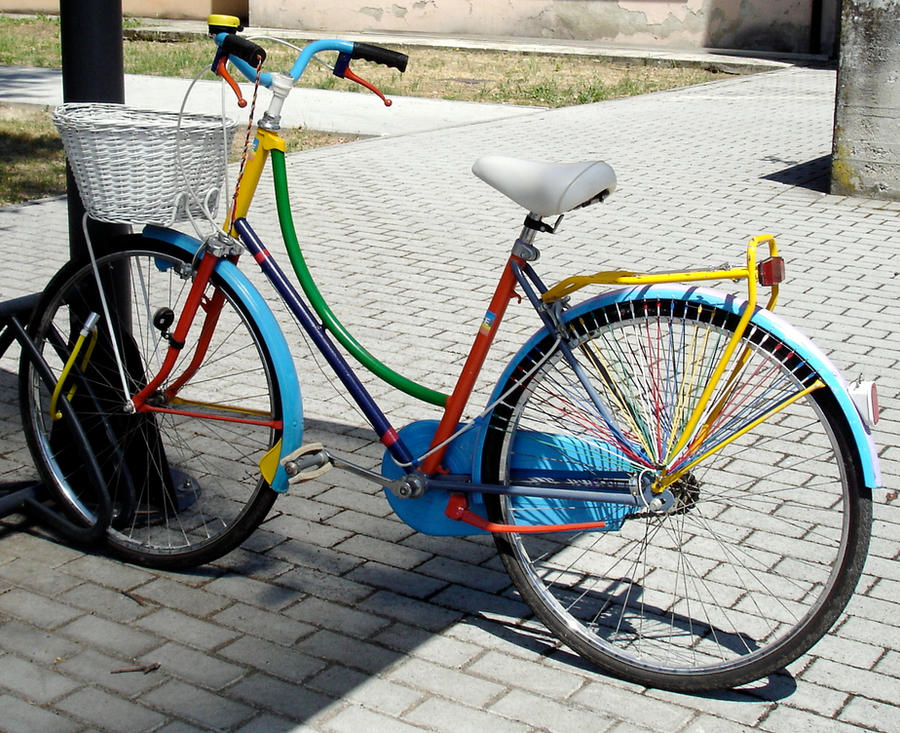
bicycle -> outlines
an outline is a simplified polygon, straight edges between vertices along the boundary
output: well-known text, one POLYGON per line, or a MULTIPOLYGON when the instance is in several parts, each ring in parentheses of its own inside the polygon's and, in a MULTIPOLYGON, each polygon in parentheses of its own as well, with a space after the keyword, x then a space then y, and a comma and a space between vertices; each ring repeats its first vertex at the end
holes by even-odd
MULTIPOLYGON (((417 531, 446 536, 492 534, 502 561, 521 597, 556 638, 605 671, 647 686, 695 692, 734 686, 771 674, 803 654, 834 624, 855 589, 865 559, 871 524, 871 493, 881 482, 870 426, 878 420, 874 384, 849 385, 811 341, 772 312, 785 269, 772 236, 753 237, 741 267, 662 273, 615 271, 573 276, 547 287, 536 272, 538 234, 553 234, 565 213, 605 201, 617 186, 614 171, 602 161, 548 164, 491 156, 475 162, 474 173, 528 212, 450 396, 403 378, 366 351, 333 314, 309 273, 294 232, 278 116, 289 91, 317 53, 337 52, 333 73, 380 92, 348 69, 359 58, 405 70, 405 55, 365 44, 323 39, 305 46, 286 75, 262 72, 264 50, 238 35, 238 19, 216 16, 209 27, 218 47, 213 68, 228 80, 227 62, 271 94, 224 225, 203 240, 154 223, 96 253, 91 262, 70 262, 49 284, 30 326, 31 338, 58 375, 57 401, 65 391, 67 370, 93 389, 79 389, 70 403, 100 427, 93 445, 115 508, 106 542, 120 557, 140 564, 176 569, 211 561, 242 543, 263 520, 279 494, 336 466, 381 485, 396 515, 417 531), (284 335, 261 295, 236 264, 247 250, 386 447, 380 472, 354 463, 317 444, 303 445, 299 381, 284 335), (480 416, 464 424, 460 418, 510 302, 522 293, 539 318, 539 328, 510 361, 480 416), (397 389, 444 409, 441 421, 421 420, 396 430, 334 342, 397 389), (305 301, 252 228, 246 216, 263 170, 271 162, 282 237, 305 301), (73 335, 87 317, 97 321, 99 336, 90 359, 75 347, 73 335), (700 286, 713 279, 746 283, 746 300, 700 286), (594 284, 613 287, 575 305, 572 295, 594 284), (115 321, 108 312, 123 282, 127 306, 115 321), (769 288, 768 302, 759 305, 760 288, 769 288)), ((78 470, 52 443, 53 398, 23 363, 21 381, 26 436, 44 478, 80 518, 91 518, 93 510, 77 493, 78 470)), ((186 208, 210 214, 203 193, 191 195, 186 208)), ((86 206, 93 216, 103 216, 103 196, 86 206)))

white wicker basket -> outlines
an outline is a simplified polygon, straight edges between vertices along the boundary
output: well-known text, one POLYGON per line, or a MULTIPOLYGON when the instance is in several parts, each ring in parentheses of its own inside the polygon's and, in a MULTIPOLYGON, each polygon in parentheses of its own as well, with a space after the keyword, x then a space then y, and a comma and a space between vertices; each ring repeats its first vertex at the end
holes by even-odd
POLYGON ((236 121, 191 113, 181 117, 176 113, 134 109, 121 104, 99 103, 68 103, 56 108, 52 119, 58 129, 86 211, 95 220, 117 223, 150 223, 164 225, 202 215, 201 208, 188 192, 205 202, 210 212, 215 213, 225 177, 226 155, 236 128, 236 121))

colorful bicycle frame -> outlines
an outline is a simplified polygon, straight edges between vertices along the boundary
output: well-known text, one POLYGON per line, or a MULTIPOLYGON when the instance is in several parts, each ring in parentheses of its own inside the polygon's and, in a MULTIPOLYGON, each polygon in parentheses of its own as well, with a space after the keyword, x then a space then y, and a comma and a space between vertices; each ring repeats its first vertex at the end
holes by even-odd
MULTIPOLYGON (((291 483, 314 477, 333 464, 347 468, 386 486, 389 500, 401 518, 416 529, 433 534, 607 529, 608 516, 573 523, 546 513, 550 521, 529 527, 489 523, 481 498, 486 493, 521 495, 541 499, 576 499, 619 508, 626 512, 645 506, 663 506, 670 499, 666 488, 698 463, 810 391, 831 389, 848 419, 869 487, 880 483, 872 439, 851 398, 845 382, 818 349, 801 334, 771 314, 784 268, 773 237, 764 234, 748 243, 745 267, 727 269, 647 274, 613 271, 568 278, 548 289, 528 262, 537 254, 533 244, 536 231, 554 229, 529 217, 508 259, 452 394, 445 395, 413 382, 385 366, 362 347, 332 313, 315 284, 304 261, 292 220, 285 164, 285 144, 274 124, 264 124, 257 131, 237 196, 223 232, 204 243, 169 229, 149 225, 143 235, 173 244, 193 254, 202 251, 186 306, 169 338, 169 352, 161 370, 132 400, 134 409, 267 425, 283 431, 282 438, 259 464, 263 475, 276 491, 285 492, 291 483), (691 300, 732 311, 741 321, 680 434, 667 446, 633 446, 621 437, 620 449, 635 451, 648 468, 648 480, 629 484, 625 472, 615 473, 589 491, 559 485, 546 488, 489 485, 480 482, 480 454, 489 410, 462 430, 459 422, 510 300, 524 292, 545 326, 518 354, 499 383, 503 385, 523 354, 542 337, 555 333, 575 373, 581 369, 566 342, 566 324, 587 308, 606 302, 626 301, 651 294, 663 297, 684 296, 689 284, 712 280, 744 280, 749 293, 746 302, 689 285, 691 300), (192 412, 190 405, 178 400, 178 392, 201 364, 221 306, 219 294, 206 301, 202 296, 214 269, 240 294, 251 308, 274 355, 282 394, 284 421, 276 424, 253 418, 192 412), (381 474, 342 461, 318 446, 302 446, 302 414, 297 377, 284 338, 259 293, 234 265, 245 246, 372 425, 387 451, 381 474), (746 356, 737 350, 742 333, 753 318, 804 348, 801 356, 826 376, 780 405, 776 405, 721 443, 706 441, 718 407, 709 403, 720 380, 735 379, 746 356), (376 375, 416 398, 445 408, 440 422, 422 421, 396 431, 332 341, 331 336, 376 375), (277 207, 283 238, 296 275, 321 324, 271 255, 246 218, 264 167, 272 159, 277 207), (169 376, 199 310, 205 311, 191 364, 166 390, 168 406, 156 406, 147 400, 169 376), (568 309, 568 295, 592 284, 626 286, 568 309), (766 309, 757 309, 757 284, 773 287, 766 309), (769 258, 757 264, 756 251, 766 244, 769 258)), ((296 80, 316 51, 329 50, 348 53, 346 41, 313 42, 302 54, 289 75, 296 80)), ((246 63, 232 59, 249 78, 257 75, 246 63)), ((283 98, 276 93, 269 111, 278 114, 283 98)), ((276 89, 279 80, 270 75, 261 81, 276 89)), ((610 419, 607 426, 613 436, 619 431, 610 419)), ((494 393, 490 405, 502 396, 494 393)), ((582 382, 590 395, 588 379, 582 382)))

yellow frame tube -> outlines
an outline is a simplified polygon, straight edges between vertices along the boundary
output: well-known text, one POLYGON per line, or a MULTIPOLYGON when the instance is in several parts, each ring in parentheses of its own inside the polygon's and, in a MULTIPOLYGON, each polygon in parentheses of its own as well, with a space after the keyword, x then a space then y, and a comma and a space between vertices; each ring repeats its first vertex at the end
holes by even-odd
MULTIPOLYGON (((754 252, 753 265, 748 261, 748 267, 716 270, 702 270, 647 273, 639 273, 623 270, 598 272, 592 275, 578 275, 565 278, 542 294, 542 300, 546 303, 552 303, 588 285, 594 284, 603 285, 647 285, 683 282, 685 283, 718 280, 729 280, 756 279, 755 266, 755 251, 763 243, 769 244, 769 257, 778 257, 777 243, 772 235, 764 234, 751 238, 747 245, 748 251, 752 248, 754 252)), ((774 306, 778 292, 778 284, 772 286, 772 293, 767 307, 770 311, 774 306)))
POLYGON ((232 226, 232 222, 247 215, 270 152, 274 149, 285 152, 285 140, 275 132, 258 128, 239 183, 237 198, 233 203, 223 228, 233 236, 237 235, 232 226))
POLYGON ((710 456, 731 443, 785 408, 807 395, 824 386, 823 382, 817 379, 811 386, 804 389, 782 402, 772 409, 727 438, 706 451, 678 470, 661 478, 654 488, 655 493, 661 491, 676 481, 688 471, 710 456))

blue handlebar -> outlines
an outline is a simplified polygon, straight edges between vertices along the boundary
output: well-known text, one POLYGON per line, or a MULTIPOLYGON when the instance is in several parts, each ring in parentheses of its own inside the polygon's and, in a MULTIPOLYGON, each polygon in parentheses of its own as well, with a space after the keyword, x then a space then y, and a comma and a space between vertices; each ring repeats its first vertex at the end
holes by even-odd
MULTIPOLYGON (((349 54, 353 52, 354 43, 335 39, 323 39, 311 43, 302 50, 288 73, 295 83, 298 80, 315 54, 324 51, 335 51, 349 54)), ((256 78, 256 69, 240 58, 231 55, 227 58, 248 81, 255 82, 256 78)), ((270 72, 263 72, 260 76, 260 84, 268 88, 271 87, 273 77, 270 72)), ((220 33, 215 36, 215 41, 220 47, 227 33, 220 33)))

